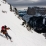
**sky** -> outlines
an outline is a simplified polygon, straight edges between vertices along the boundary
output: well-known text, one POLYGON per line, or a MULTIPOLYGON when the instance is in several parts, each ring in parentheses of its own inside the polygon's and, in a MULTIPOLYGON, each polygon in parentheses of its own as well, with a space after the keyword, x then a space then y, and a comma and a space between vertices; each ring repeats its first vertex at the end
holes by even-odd
POLYGON ((46 0, 8 0, 6 1, 14 6, 32 6, 30 5, 34 6, 35 4, 35 6, 39 5, 42 6, 46 6, 46 0))

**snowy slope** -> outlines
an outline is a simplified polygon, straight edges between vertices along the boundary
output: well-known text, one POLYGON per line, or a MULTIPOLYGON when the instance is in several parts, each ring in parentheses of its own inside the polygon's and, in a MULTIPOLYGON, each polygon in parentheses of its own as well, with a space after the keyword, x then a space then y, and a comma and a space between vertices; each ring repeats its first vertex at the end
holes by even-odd
POLYGON ((0 46, 46 46, 46 41, 44 37, 44 36, 41 35, 43 34, 39 34, 35 32, 32 30, 34 32, 32 33, 26 30, 28 29, 25 28, 21 25, 22 21, 23 20, 20 20, 16 17, 18 16, 15 16, 14 12, 12 12, 10 11, 10 7, 8 3, 4 3, 2 2, 4 1, 0 0, 0 5, 1 3, 0 10, 0 29, 1 31, 1 26, 4 25, 6 25, 12 29, 10 30, 8 30, 9 35, 12 37, 13 42, 10 42, 9 38, 8 41, 2 33, 0 33, 0 46), (6 11, 5 13, 1 12, 3 11, 1 10, 6 11), (3 36, 2 37, 2 35, 3 35, 3 36))

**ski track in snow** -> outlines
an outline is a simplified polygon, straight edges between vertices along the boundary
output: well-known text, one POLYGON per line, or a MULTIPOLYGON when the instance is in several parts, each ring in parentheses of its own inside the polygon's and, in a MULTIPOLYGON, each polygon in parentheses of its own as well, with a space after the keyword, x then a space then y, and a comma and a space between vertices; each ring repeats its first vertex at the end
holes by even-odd
POLYGON ((10 12, 10 5, 8 3, 4 3, 2 2, 4 1, 0 0, 0 5, 1 3, 0 10, 0 29, 1 31, 1 26, 4 25, 6 25, 12 29, 10 30, 8 30, 9 35, 12 37, 13 42, 11 42, 8 38, 8 41, 1 32, 0 34, 0 46, 46 46, 46 38, 45 40, 44 36, 41 35, 43 34, 39 34, 35 32, 32 30, 34 32, 32 33, 28 31, 27 30, 26 28, 21 25, 22 24, 22 20, 19 20, 17 17, 17 15, 15 16, 14 12, 10 12), (2 10, 7 12, 8 13, 3 13, 2 10), (1 35, 1 33, 3 35, 2 37, 1 35))

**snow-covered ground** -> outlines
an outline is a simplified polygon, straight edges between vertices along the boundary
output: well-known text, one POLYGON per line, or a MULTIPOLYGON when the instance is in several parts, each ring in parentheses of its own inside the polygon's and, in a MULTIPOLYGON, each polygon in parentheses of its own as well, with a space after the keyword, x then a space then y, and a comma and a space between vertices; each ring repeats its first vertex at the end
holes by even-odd
POLYGON ((1 26, 4 25, 6 25, 12 29, 10 30, 8 30, 9 35, 12 37, 13 42, 10 42, 9 38, 8 41, 2 33, 0 33, 0 46, 46 46, 46 40, 42 34, 39 34, 35 32, 32 30, 33 32, 32 34, 29 30, 28 32, 27 29, 20 24, 22 24, 22 20, 20 20, 18 19, 16 14, 13 13, 15 12, 11 12, 10 9, 10 5, 8 3, 4 3, 2 2, 4 1, 0 0, 0 5, 1 3, 0 10, 0 29, 1 31, 1 26), (5 13, 1 12, 4 11, 5 11, 5 13), (15 17, 15 15, 16 15, 16 16, 15 17))

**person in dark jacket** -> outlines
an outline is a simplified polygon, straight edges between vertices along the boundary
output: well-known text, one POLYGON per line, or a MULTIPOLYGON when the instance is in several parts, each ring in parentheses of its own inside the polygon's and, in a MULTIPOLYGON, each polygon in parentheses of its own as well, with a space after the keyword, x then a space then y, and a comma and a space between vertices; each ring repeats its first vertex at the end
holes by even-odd
POLYGON ((7 40, 9 38, 11 41, 11 38, 8 33, 7 30, 11 29, 5 25, 6 26, 2 26, 1 29, 1 33, 2 33, 6 36, 7 40))

